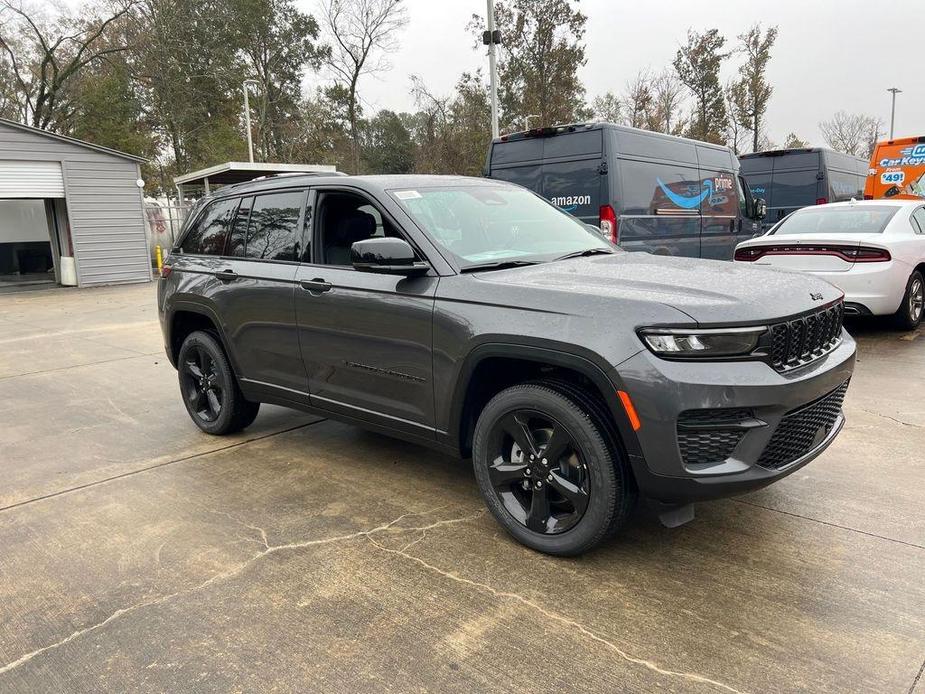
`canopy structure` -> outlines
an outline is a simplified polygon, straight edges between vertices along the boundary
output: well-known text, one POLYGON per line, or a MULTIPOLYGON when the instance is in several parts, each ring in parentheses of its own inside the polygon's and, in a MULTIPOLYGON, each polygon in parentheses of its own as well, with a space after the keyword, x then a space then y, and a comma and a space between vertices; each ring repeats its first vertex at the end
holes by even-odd
POLYGON ((336 173, 336 166, 330 165, 241 162, 228 162, 185 174, 174 178, 180 201, 184 200, 185 196, 195 191, 208 195, 213 188, 253 180, 260 177, 283 174, 302 173, 336 173))

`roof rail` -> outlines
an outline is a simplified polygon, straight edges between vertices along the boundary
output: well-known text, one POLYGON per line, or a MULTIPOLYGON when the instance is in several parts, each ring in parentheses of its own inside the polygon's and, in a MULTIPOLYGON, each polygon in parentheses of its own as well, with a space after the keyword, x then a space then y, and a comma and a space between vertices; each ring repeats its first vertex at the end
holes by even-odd
POLYGON ((220 192, 232 190, 248 185, 252 183, 282 177, 318 177, 341 176, 349 176, 345 173, 336 171, 330 172, 287 172, 273 173, 253 178, 246 181, 230 184, 218 188, 215 192, 220 192))

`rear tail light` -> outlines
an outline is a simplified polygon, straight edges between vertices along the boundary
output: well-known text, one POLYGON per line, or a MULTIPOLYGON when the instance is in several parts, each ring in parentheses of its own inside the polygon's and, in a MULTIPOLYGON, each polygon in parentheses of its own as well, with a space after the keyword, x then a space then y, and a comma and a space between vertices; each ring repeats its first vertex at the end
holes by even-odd
POLYGON ((828 203, 828 202, 827 198, 823 197, 821 198, 817 198, 815 202, 816 205, 824 205, 828 203))
POLYGON ((602 205, 599 210, 600 228, 601 232, 615 245, 619 243, 619 234, 617 217, 612 206, 608 205, 602 205))
POLYGON ((859 263, 868 262, 887 262, 891 260, 891 254, 885 249, 870 247, 859 247, 835 245, 806 245, 802 246, 760 246, 737 249, 734 256, 735 261, 746 262, 751 262, 770 255, 828 255, 838 257, 846 261, 859 263))
POLYGON ((760 248, 744 248, 735 250, 734 259, 735 261, 746 262, 754 261, 764 254, 764 249, 760 248))
POLYGON ((857 248, 852 248, 846 249, 845 254, 856 262, 887 262, 891 260, 891 256, 888 250, 862 246, 857 248))
POLYGON ((862 197, 866 200, 874 200, 873 195, 869 194, 866 194, 862 197))
POLYGON ((165 264, 161 268, 160 274, 161 278, 168 278, 172 271, 172 266, 165 264))

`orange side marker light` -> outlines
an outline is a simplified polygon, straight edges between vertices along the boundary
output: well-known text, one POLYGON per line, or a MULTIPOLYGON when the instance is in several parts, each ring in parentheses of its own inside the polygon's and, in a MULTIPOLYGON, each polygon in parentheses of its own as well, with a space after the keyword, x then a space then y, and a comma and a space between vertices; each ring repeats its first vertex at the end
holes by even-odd
POLYGON ((623 406, 633 430, 638 431, 641 427, 641 422, 630 397, 628 393, 619 389, 617 393, 623 406))

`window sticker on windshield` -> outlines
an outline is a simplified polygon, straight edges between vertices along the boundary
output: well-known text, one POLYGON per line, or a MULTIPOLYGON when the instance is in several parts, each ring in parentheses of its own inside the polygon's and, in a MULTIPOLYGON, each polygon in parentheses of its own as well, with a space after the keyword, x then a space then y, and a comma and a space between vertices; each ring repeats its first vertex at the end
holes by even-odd
POLYGON ((414 190, 405 190, 403 191, 395 191, 394 196, 400 200, 404 200, 417 199, 423 197, 418 191, 414 190))

